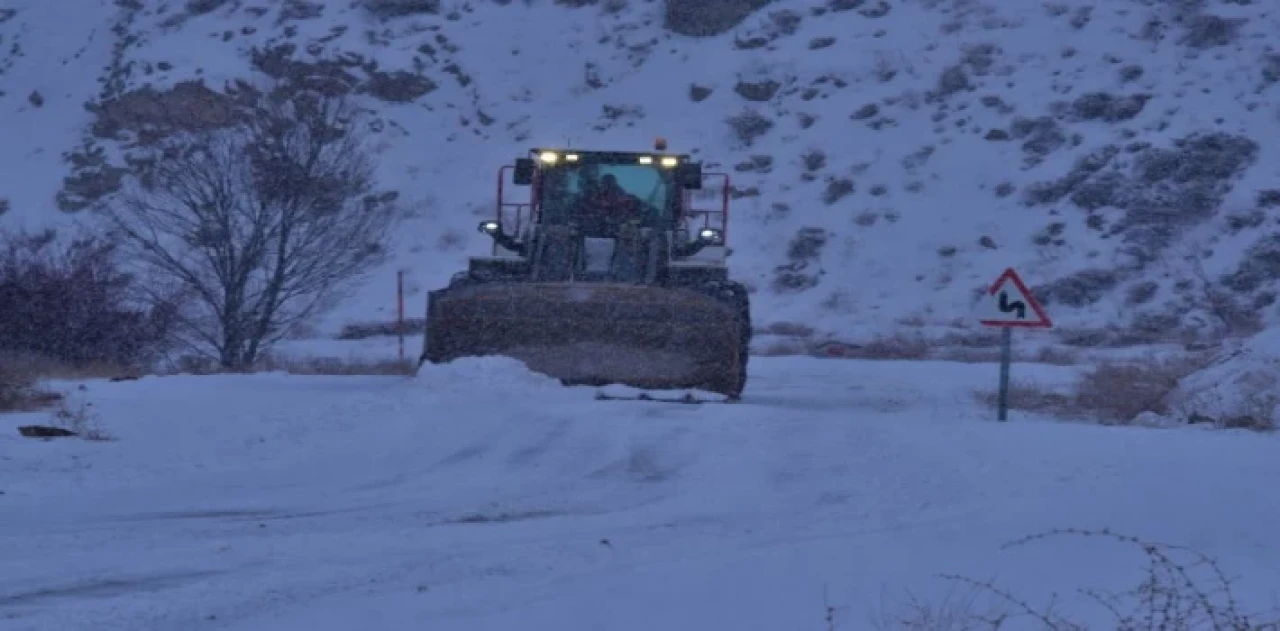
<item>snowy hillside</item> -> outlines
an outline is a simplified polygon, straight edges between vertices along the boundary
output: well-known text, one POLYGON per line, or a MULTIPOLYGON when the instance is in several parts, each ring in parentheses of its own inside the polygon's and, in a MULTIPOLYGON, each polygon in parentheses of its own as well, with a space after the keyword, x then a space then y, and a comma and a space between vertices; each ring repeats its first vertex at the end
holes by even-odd
POLYGON ((396 260, 346 303, 331 323, 388 318, 393 311, 395 269, 408 269, 415 311, 426 289, 440 285, 472 254, 488 247, 474 223, 492 211, 495 170, 535 145, 643 149, 658 135, 735 177, 732 271, 754 287, 758 323, 797 321, 849 337, 883 331, 902 321, 946 326, 968 317, 976 290, 1012 265, 1039 291, 1062 328, 1075 331, 1134 324, 1139 338, 1221 328, 1253 309, 1273 321, 1278 240, 1270 231, 1280 199, 1277 165, 1279 54, 1271 49, 1280 21, 1266 3, 1241 1, 981 2, 973 0, 728 0, 704 3, 703 27, 724 32, 694 37, 655 0, 549 1, 466 1, 262 2, 213 0, 178 2, 12 0, 0 13, 0 198, 8 201, 4 224, 59 222, 114 190, 131 145, 169 128, 218 125, 222 90, 236 80, 261 81, 271 74, 310 74, 355 92, 376 112, 382 178, 415 213, 399 236, 396 260))

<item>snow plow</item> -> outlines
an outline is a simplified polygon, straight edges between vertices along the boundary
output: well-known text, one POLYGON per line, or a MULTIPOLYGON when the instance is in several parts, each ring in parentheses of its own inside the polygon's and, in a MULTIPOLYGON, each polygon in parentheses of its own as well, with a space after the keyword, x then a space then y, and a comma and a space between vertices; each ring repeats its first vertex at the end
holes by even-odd
MULTIPOLYGON (((470 258, 467 269, 453 276, 447 287, 428 292, 424 348, 419 363, 444 363, 463 357, 498 355, 511 357, 568 385, 621 385, 646 390, 701 390, 737 400, 745 385, 751 326, 746 287, 730 279, 725 261, 730 183, 727 174, 708 174, 686 154, 668 153, 660 140, 652 153, 537 148, 499 171, 496 216, 479 224, 479 231, 493 240, 490 255, 470 258), (529 189, 528 197, 514 202, 507 199, 508 184, 529 189), (710 207, 696 208, 697 200, 712 197, 710 207)), ((689 393, 675 400, 691 402, 689 393)))

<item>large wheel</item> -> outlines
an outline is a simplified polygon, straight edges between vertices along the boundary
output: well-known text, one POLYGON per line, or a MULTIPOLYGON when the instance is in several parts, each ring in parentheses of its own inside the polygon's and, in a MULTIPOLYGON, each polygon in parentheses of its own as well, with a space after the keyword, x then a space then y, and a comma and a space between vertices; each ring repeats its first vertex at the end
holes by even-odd
POLYGON ((745 286, 735 282, 729 282, 726 289, 732 289, 732 296, 731 301, 738 316, 740 326, 739 353, 737 391, 732 395, 735 399, 740 397, 746 385, 748 376, 748 362, 750 355, 750 346, 753 334, 750 311, 749 297, 745 286))
POLYGON ((751 322, 749 296, 745 286, 733 281, 714 281, 700 288, 702 292, 732 307, 739 325, 738 360, 735 374, 726 379, 726 388, 716 388, 733 399, 740 398, 747 382, 748 374, 748 363, 750 355, 750 345, 753 333, 751 322))

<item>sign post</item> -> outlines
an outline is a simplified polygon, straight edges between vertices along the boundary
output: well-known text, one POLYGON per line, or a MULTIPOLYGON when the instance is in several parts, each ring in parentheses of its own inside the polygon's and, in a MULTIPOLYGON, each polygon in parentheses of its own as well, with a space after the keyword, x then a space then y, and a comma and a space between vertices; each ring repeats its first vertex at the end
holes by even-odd
POLYGON ((990 287, 980 306, 979 322, 984 326, 1001 328, 1001 352, 998 393, 997 421, 1007 421, 1009 383, 1012 358, 1012 329, 1017 328, 1052 328, 1052 321, 1013 268, 1007 268, 990 287))
POLYGON ((1012 327, 1003 327, 1001 333, 1001 353, 998 392, 998 398, 997 421, 1007 421, 1009 381, 1012 357, 1012 327))
POLYGON ((398 358, 402 363, 405 359, 405 333, 404 310, 404 282, 405 270, 397 270, 397 325, 396 327, 398 339, 398 358))

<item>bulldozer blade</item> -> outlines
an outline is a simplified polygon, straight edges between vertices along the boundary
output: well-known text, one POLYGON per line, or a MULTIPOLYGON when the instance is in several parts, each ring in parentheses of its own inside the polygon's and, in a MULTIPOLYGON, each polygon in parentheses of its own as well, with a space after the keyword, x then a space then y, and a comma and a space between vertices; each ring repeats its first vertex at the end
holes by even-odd
POLYGON ((493 283, 439 289, 429 294, 424 359, 437 364, 468 356, 503 355, 523 361, 530 369, 561 380, 565 385, 623 385, 646 390, 696 389, 736 396, 742 391, 743 331, 746 324, 730 305, 690 289, 611 283, 493 283))
POLYGON ((713 403, 740 403, 740 397, 729 396, 721 398, 704 398, 689 392, 679 396, 669 395, 656 395, 646 392, 634 395, 619 395, 602 392, 597 392, 595 398, 601 401, 630 401, 671 403, 695 405, 713 403))

